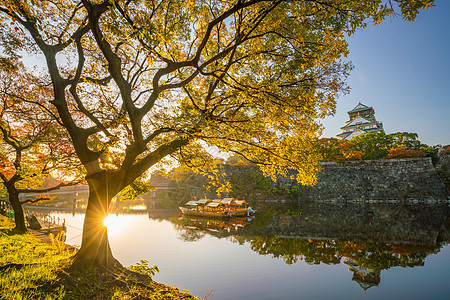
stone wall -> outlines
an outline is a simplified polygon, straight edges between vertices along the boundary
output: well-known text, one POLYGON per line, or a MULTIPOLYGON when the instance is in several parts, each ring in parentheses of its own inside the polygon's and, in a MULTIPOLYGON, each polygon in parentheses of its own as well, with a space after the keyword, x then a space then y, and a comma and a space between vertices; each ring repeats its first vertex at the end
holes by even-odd
MULTIPOLYGON (((222 170, 224 178, 232 183, 232 191, 227 194, 221 194, 221 197, 234 197, 252 202, 299 203, 303 201, 326 202, 367 202, 376 203, 380 202, 391 203, 396 203, 404 201, 413 202, 425 202, 450 201, 450 194, 433 166, 431 158, 426 158, 388 159, 366 161, 332 162, 321 163, 322 171, 318 173, 318 181, 315 187, 301 186, 289 177, 279 177, 276 182, 264 176, 256 165, 224 165, 222 170)), ((169 190, 160 191, 170 193, 169 198, 174 199, 178 205, 192 199, 207 197, 213 199, 218 197, 214 188, 205 189, 208 183, 207 179, 200 175, 191 175, 188 179, 171 182, 169 178, 163 183, 168 186, 175 185, 169 190)), ((157 194, 155 198, 162 198, 157 194)))
POLYGON ((248 195, 232 195, 246 198, 252 201, 269 202, 280 202, 323 201, 346 201, 397 202, 402 201, 423 202, 446 201, 450 200, 450 194, 438 175, 432 163, 431 158, 392 159, 340 162, 326 162, 321 164, 322 170, 318 175, 317 185, 313 187, 305 186, 300 186, 297 192, 293 192, 298 184, 289 178, 280 178, 268 188, 267 185, 263 190, 255 183, 261 176, 261 172, 256 166, 226 166, 225 171, 229 179, 238 178, 238 182, 231 183, 239 185, 241 191, 249 191, 248 195))
POLYGON ((318 174, 318 182, 315 187, 302 187, 302 199, 311 200, 379 200, 383 201, 390 200, 426 201, 443 200, 449 200, 450 196, 449 192, 444 185, 438 175, 431 161, 431 158, 390 159, 366 161, 355 161, 338 163, 334 162, 322 163, 323 170, 318 174))

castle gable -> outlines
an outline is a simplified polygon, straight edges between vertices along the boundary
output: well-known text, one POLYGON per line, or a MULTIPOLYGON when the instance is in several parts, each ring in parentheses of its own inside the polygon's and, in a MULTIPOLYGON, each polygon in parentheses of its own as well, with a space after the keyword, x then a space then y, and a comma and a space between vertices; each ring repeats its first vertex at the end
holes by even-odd
POLYGON ((369 120, 366 118, 359 116, 355 118, 349 122, 350 123, 345 126, 352 126, 360 124, 364 124, 373 123, 373 121, 369 120))
POLYGON ((348 135, 345 139, 349 140, 361 134, 365 133, 365 131, 358 128, 359 129, 355 129, 352 133, 348 135))
POLYGON ((349 112, 357 111, 362 110, 370 109, 371 107, 365 105, 359 102, 357 106, 350 111, 349 112))

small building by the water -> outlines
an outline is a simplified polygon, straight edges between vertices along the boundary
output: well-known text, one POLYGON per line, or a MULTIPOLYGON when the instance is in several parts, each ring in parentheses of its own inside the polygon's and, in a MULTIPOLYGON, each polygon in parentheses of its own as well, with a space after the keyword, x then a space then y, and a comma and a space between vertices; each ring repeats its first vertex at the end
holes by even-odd
POLYGON ((359 102, 357 106, 351 110, 347 112, 349 116, 349 121, 347 121, 345 126, 341 127, 342 132, 336 136, 341 139, 349 140, 363 133, 368 132, 380 132, 384 133, 384 130, 382 122, 377 121, 374 114, 374 109, 359 102))

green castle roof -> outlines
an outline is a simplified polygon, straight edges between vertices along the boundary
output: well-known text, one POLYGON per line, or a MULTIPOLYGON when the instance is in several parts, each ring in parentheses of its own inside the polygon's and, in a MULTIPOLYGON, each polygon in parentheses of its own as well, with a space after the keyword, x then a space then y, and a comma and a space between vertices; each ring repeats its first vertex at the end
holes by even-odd
POLYGON ((369 118, 365 118, 367 117, 359 116, 362 118, 363 118, 368 121, 368 123, 356 124, 350 125, 348 124, 342 127, 341 128, 341 129, 354 127, 358 125, 363 126, 369 125, 371 124, 375 124, 379 122, 377 121, 375 121, 369 118))
MULTIPOLYGON (((374 128, 367 129, 359 128, 361 130, 365 132, 369 132, 383 130, 383 125, 381 122, 378 127, 374 128)), ((345 132, 335 135, 341 137, 346 137, 354 132, 355 131, 348 131, 350 132, 345 132)))
POLYGON ((345 138, 346 137, 352 133, 353 132, 345 132, 343 133, 337 134, 336 136, 345 138))
POLYGON ((349 113, 349 114, 353 112, 355 112, 371 109, 372 107, 367 106, 359 102, 357 106, 354 106, 356 107, 351 110, 347 112, 349 113), (362 106, 364 107, 360 108, 357 109, 358 106, 362 106))

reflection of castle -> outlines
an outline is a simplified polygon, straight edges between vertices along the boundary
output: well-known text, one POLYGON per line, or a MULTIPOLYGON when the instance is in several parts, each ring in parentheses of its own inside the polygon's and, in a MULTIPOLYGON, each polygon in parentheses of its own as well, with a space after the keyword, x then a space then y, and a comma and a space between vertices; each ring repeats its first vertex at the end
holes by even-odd
POLYGON ((349 271, 353 272, 352 280, 357 282, 364 290, 364 292, 369 288, 373 286, 378 286, 380 282, 380 278, 381 272, 380 270, 373 270, 369 268, 366 268, 357 264, 353 259, 349 258, 344 261, 345 264, 349 265, 349 271))

